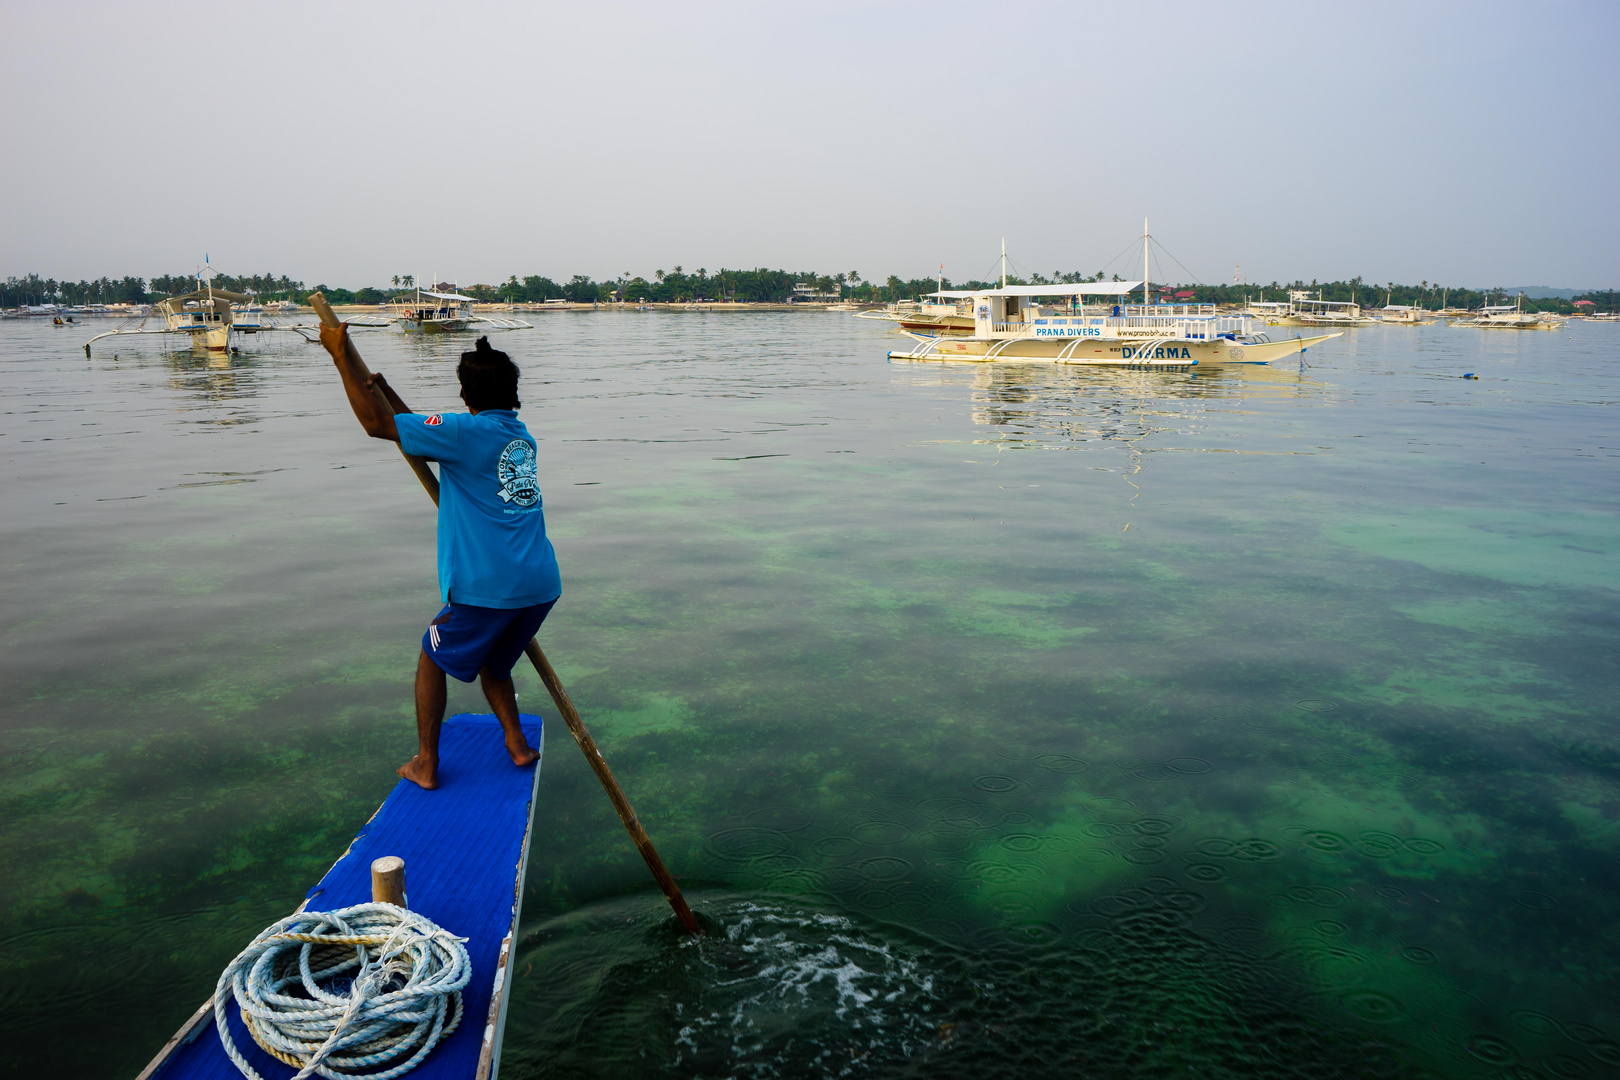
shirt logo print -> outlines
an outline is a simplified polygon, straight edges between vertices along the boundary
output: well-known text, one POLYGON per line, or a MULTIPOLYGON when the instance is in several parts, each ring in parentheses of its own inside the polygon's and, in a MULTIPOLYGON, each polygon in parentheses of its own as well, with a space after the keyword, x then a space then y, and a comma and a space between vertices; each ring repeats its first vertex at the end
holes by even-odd
POLYGON ((439 426, 442 422, 442 416, 439 414, 431 414, 424 421, 424 426, 439 426))
POLYGON ((540 493, 537 482, 537 456, 535 448, 529 443, 521 439, 514 439, 508 443, 501 453, 497 466, 497 477, 500 484, 499 497, 504 501, 524 508, 533 507, 539 503, 540 493))

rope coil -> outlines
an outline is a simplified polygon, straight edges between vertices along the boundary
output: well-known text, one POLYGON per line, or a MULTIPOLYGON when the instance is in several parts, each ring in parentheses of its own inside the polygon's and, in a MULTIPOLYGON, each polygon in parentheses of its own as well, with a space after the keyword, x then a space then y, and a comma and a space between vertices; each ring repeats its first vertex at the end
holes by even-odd
POLYGON ((362 1073, 369 1080, 391 1080, 413 1069, 463 1019, 462 991, 470 979, 471 967, 464 941, 423 917, 389 903, 367 903, 329 912, 302 912, 281 920, 262 931, 222 972, 214 996, 215 1023, 226 1052, 247 1080, 265 1080, 247 1063, 227 1030, 227 1001, 233 997, 251 1037, 269 1054, 300 1070, 294 1080, 306 1080, 313 1072, 333 1080, 344 1080, 362 1073))

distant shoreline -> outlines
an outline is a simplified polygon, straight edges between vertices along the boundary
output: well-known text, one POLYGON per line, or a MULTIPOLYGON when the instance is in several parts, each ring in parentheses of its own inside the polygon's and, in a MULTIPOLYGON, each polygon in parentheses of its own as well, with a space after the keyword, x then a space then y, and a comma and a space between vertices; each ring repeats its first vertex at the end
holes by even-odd
MULTIPOLYGON (((684 313, 819 312, 834 310, 834 304, 800 303, 739 302, 692 303, 688 302, 609 303, 550 303, 519 304, 515 308, 501 303, 475 303, 468 306, 476 313, 497 315, 503 313, 536 314, 550 312, 605 311, 630 312, 655 311, 675 311, 684 313)), ((100 310, 49 310, 0 309, 0 316, 6 320, 63 317, 69 322, 81 319, 125 319, 145 317, 150 314, 143 306, 135 309, 115 306, 100 310)), ((332 304, 333 311, 346 315, 392 315, 393 304, 350 304, 332 304)), ((844 312, 882 309, 885 304, 861 302, 854 307, 838 306, 836 310, 844 312)), ((296 311, 276 313, 292 317, 313 313, 308 304, 300 304, 296 311)))
MULTIPOLYGON (((512 311, 527 314, 561 311, 670 311, 695 312, 827 311, 834 305, 828 304, 804 303, 732 302, 697 303, 684 302, 613 302, 601 303, 579 302, 518 304, 514 307, 501 303, 475 303, 470 305, 473 312, 493 314, 512 311)), ((333 304, 333 311, 349 314, 375 314, 386 311, 395 305, 333 304)), ((858 303, 859 310, 881 309, 884 303, 858 303)), ((840 307, 839 311, 849 311, 849 307, 840 307)), ((300 312, 306 309, 307 305, 301 305, 300 312)))

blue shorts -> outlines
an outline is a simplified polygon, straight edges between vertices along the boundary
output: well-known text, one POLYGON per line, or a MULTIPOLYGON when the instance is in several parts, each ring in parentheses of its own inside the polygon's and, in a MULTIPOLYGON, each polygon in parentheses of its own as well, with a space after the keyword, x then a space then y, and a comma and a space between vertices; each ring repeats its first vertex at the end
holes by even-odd
POLYGON ((430 625, 422 640, 422 651, 444 672, 463 682, 473 682, 485 666, 497 681, 509 681, 513 666, 554 605, 555 601, 523 608, 489 608, 456 603, 447 604, 430 625))

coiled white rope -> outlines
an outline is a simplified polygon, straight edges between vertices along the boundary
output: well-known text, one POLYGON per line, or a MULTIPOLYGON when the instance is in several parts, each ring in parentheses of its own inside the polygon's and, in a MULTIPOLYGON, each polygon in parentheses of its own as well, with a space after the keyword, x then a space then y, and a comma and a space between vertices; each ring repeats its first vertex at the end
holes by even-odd
POLYGON ((472 974, 464 941, 421 916, 389 903, 367 903, 329 912, 301 912, 265 928, 222 972, 214 995, 215 1022, 226 1053, 248 1080, 265 1080, 247 1062, 227 1032, 227 1002, 233 997, 252 1037, 267 1053, 300 1070, 295 1080, 317 1073, 332 1080, 345 1080, 363 1069, 368 1080, 392 1080, 413 1068, 462 1021, 462 991, 472 974), (384 1071, 369 1070, 398 1061, 384 1071))

